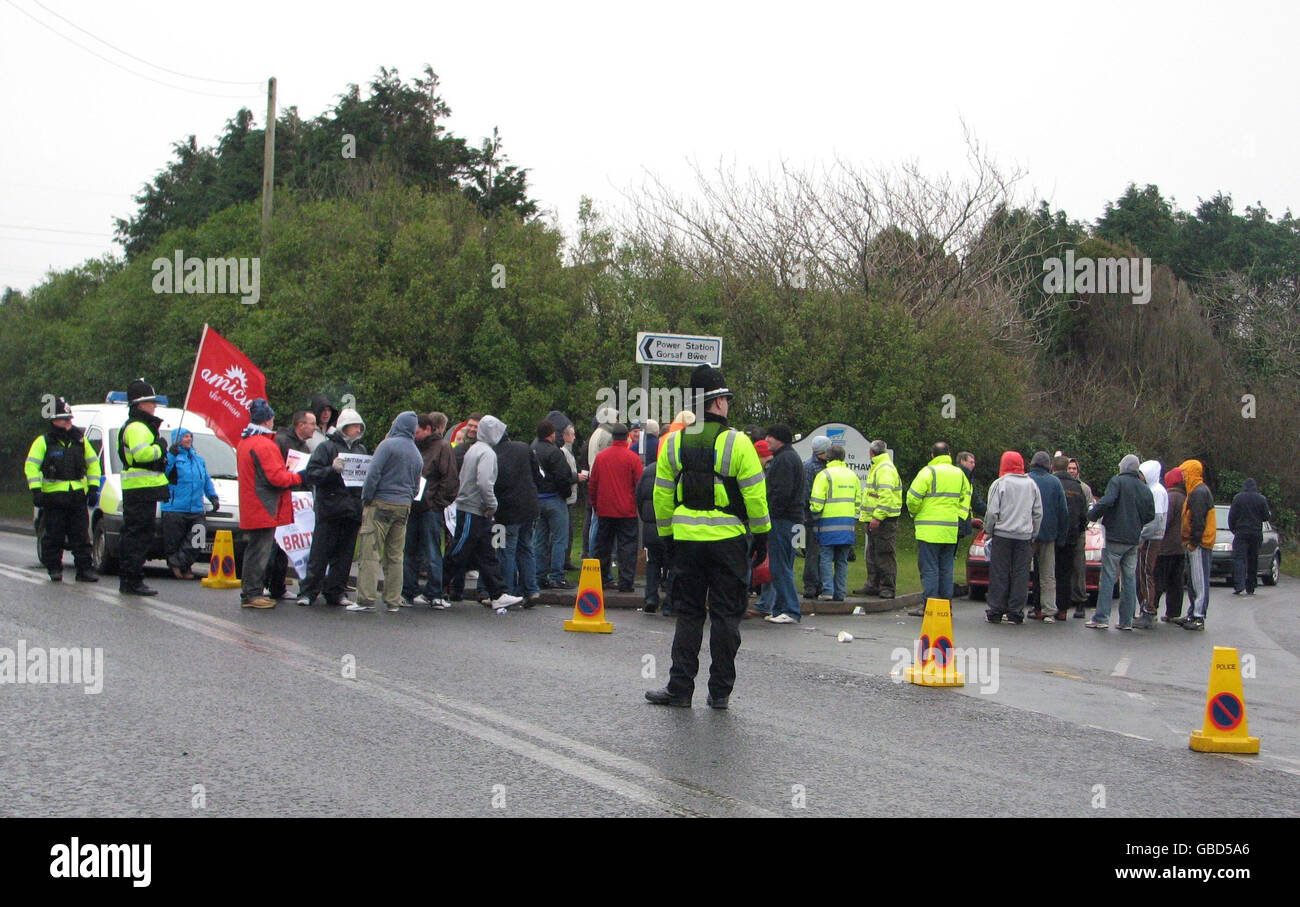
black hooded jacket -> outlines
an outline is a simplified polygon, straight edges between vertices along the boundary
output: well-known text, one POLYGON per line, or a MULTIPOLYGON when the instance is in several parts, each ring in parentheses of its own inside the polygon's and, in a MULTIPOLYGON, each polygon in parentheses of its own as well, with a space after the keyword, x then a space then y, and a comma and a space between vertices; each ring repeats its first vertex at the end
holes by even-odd
POLYGON ((1262 539, 1263 529, 1262 524, 1266 521, 1271 521, 1272 517, 1266 498, 1258 492, 1257 481, 1253 478, 1247 478, 1243 484, 1242 491, 1235 496, 1230 506, 1228 518, 1228 528, 1234 535, 1249 538, 1262 539))
POLYGON ((510 440, 507 434, 495 447, 497 462, 497 478, 494 489, 498 504, 494 519, 498 524, 509 525, 526 523, 536 519, 540 514, 538 491, 541 479, 536 456, 531 448, 523 442, 510 440))

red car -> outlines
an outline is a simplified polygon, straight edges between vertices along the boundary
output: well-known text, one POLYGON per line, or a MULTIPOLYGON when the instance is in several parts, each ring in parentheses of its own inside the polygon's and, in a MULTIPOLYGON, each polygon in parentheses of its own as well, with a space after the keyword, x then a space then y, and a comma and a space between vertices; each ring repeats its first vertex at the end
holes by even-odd
MULTIPOLYGON (((989 563, 986 544, 988 538, 981 529, 970 546, 967 562, 967 582, 969 586, 969 595, 972 600, 981 601, 986 599, 989 580, 989 563)), ((1085 546, 1085 586, 1088 593, 1088 607, 1095 607, 1101 567, 1101 553, 1105 543, 1105 529, 1098 523, 1089 523, 1086 531, 1085 546)), ((1034 584, 1031 576, 1031 589, 1034 584)))

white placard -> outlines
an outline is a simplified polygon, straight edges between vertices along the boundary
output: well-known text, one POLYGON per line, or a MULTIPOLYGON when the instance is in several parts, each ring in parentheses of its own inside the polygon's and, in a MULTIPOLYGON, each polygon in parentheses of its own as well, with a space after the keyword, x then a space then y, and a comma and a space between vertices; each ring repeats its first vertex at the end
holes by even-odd
POLYGON ((313 495, 309 492, 293 492, 291 495, 293 507, 294 521, 288 525, 277 527, 275 534, 276 541, 287 556, 298 578, 302 579, 306 577, 306 569, 315 523, 313 504, 313 495))
POLYGON ((414 501, 420 501, 424 494, 427 483, 426 477, 421 476, 417 490, 414 497, 414 501))
POLYGON ((344 485, 348 487, 359 487, 364 484, 372 458, 372 455, 341 454, 340 456, 343 461, 343 469, 341 475, 344 485))

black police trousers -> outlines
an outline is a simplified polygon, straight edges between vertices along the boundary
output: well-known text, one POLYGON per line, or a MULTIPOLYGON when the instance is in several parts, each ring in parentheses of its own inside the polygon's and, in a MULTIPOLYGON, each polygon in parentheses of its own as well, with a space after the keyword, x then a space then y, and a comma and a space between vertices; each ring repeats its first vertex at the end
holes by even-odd
POLYGON ((672 696, 689 699, 693 695, 706 614, 711 619, 709 694, 715 698, 729 696, 735 683, 735 658, 741 642, 740 625, 747 606, 748 555, 745 536, 710 542, 675 541, 672 566, 675 571, 673 606, 677 616, 672 649, 672 663, 667 689, 672 696))
POLYGON ((91 543, 89 535, 89 516, 86 506, 85 493, 65 494, 70 499, 57 506, 43 506, 44 530, 41 542, 41 562, 51 574, 61 574, 64 549, 71 550, 78 572, 88 572, 93 570, 91 543))

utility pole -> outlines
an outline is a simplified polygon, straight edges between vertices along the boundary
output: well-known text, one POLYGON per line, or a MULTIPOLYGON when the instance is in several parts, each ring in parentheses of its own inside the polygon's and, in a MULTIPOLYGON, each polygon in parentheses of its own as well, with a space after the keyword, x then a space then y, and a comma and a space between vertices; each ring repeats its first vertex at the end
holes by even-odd
POLYGON ((272 209, 274 174, 274 161, 276 112, 276 79, 272 76, 268 81, 268 91, 267 114, 264 143, 264 162, 262 186, 262 246, 264 252, 269 238, 272 209))

